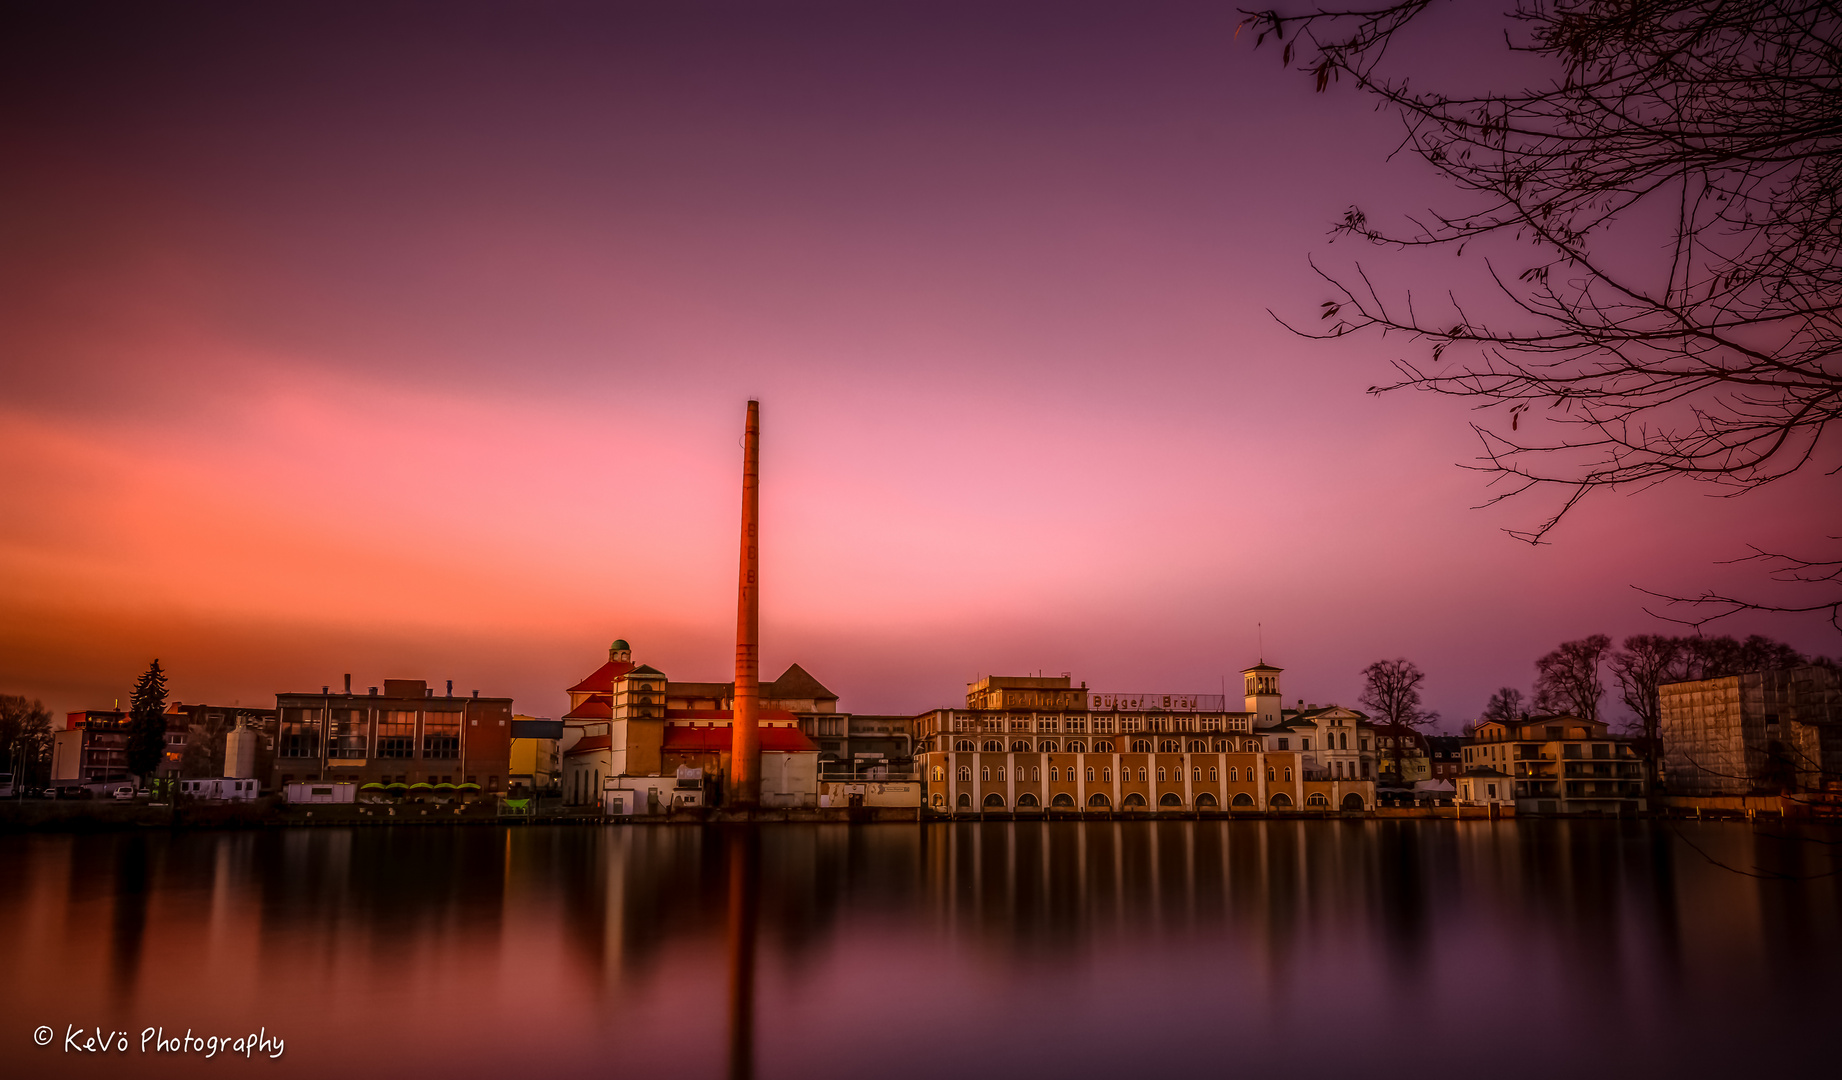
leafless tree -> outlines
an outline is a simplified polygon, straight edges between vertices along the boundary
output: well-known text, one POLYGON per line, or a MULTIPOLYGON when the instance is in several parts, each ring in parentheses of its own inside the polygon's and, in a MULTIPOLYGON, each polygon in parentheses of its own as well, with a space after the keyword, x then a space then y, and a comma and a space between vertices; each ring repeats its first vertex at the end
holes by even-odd
MULTIPOLYGON (((1467 195, 1468 208, 1411 217, 1400 231, 1382 227, 1354 206, 1332 232, 1395 249, 1481 246, 1489 252, 1479 275, 1505 315, 1485 318, 1477 301, 1444 288, 1437 304, 1407 291, 1385 293, 1364 270, 1323 275, 1332 293, 1311 336, 1333 338, 1364 331, 1403 336, 1425 347, 1420 359, 1397 360, 1398 379, 1370 390, 1416 389, 1470 399, 1493 415, 1472 425, 1483 446, 1478 466, 1502 482, 1493 502, 1537 489, 1555 492, 1555 503, 1540 523, 1512 534, 1539 543, 1588 494, 1688 477, 1740 494, 1813 466, 1828 478, 1840 471, 1830 430, 1842 409, 1842 5, 1818 0, 1513 0, 1506 48, 1552 62, 1553 81, 1529 88, 1449 96, 1384 69, 1390 43, 1427 10, 1431 0, 1405 0, 1368 9, 1248 12, 1242 28, 1314 77, 1319 90, 1348 82, 1404 121, 1404 144, 1467 195)), ((1842 630, 1842 559, 1759 552, 1805 598, 1781 604, 1719 594, 1666 598, 1715 618, 1750 609, 1824 613, 1842 630)))
POLYGON ((1605 692, 1600 669, 1611 644, 1608 636, 1597 634, 1563 644, 1536 661, 1537 675, 1535 687, 1536 709, 1551 713, 1564 713, 1589 720, 1599 720, 1599 702, 1605 692))
POLYGON ((1378 726, 1382 753, 1381 771, 1402 777, 1401 758, 1407 745, 1419 739, 1418 730, 1437 721, 1439 713, 1421 709, 1421 689, 1425 676, 1416 665, 1404 658, 1375 661, 1363 670, 1364 688, 1358 702, 1370 711, 1378 726))
POLYGON ((1514 687, 1505 686, 1493 693, 1482 715, 1483 720, 1512 721, 1527 715, 1522 691, 1514 687))
POLYGON ((8 771, 14 773, 16 782, 22 785, 48 778, 47 761, 50 755, 51 733, 51 716, 40 701, 14 695, 0 695, 0 753, 4 753, 8 771))

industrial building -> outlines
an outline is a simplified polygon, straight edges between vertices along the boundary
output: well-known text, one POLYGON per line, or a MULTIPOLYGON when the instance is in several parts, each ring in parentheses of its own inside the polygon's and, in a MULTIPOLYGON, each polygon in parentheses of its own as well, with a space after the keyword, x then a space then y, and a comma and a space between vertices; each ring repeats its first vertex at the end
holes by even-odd
POLYGON ((1827 782, 1842 780, 1842 680, 1832 667, 1811 665, 1791 669, 1760 671, 1712 679, 1664 684, 1659 689, 1659 733, 1663 745, 1662 784, 1671 795, 1724 796, 1820 791, 1827 782))
POLYGON ((512 699, 453 695, 451 682, 445 694, 439 695, 422 680, 391 679, 363 694, 354 694, 347 674, 343 693, 324 686, 319 693, 277 694, 278 727, 268 787, 277 791, 292 783, 411 784, 474 784, 487 793, 504 792, 510 772, 512 699))

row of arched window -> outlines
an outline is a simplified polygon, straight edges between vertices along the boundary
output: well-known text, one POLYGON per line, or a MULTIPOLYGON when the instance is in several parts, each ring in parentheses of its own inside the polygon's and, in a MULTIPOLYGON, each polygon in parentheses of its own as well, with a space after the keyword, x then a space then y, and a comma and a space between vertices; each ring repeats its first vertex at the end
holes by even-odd
MULTIPOLYGON (((1089 752, 1088 744, 1081 740, 1069 740, 1064 747, 1054 740, 1033 743, 1022 739, 1013 740, 1007 745, 1003 740, 991 739, 976 742, 970 739, 957 739, 953 744, 953 752, 975 752, 1056 753, 1060 752, 1083 753, 1089 752)), ((1156 742, 1156 753, 1214 753, 1259 752, 1262 748, 1257 740, 1217 740, 1211 743, 1201 739, 1184 740, 1167 739, 1156 742)), ((1130 753, 1153 753, 1153 741, 1148 739, 1130 740, 1130 753)), ((1110 740, 1095 740, 1091 748, 1094 753, 1112 753, 1116 749, 1110 740)))
MULTIPOLYGON (((982 809, 1008 809, 1002 793, 990 791, 982 799, 982 809)), ((1126 795, 1121 802, 1122 809, 1141 809, 1149 807, 1143 794, 1135 792, 1126 795)), ((1105 792, 1094 792, 1087 797, 1088 807, 1096 809, 1111 809, 1111 799, 1105 792)), ((1036 794, 1025 791, 1018 796, 1016 807, 1020 809, 1040 808, 1041 804, 1036 794)), ((1202 792, 1195 797, 1194 809, 1218 808, 1219 803, 1212 793, 1202 792)), ((1250 794, 1243 792, 1234 794, 1230 802, 1231 808, 1252 808, 1257 804, 1250 794)), ((1269 799, 1269 807, 1283 809, 1294 805, 1291 795, 1277 791, 1269 799)), ((1307 807, 1328 809, 1329 798, 1322 792, 1313 792, 1304 800, 1307 807)), ((1051 808, 1074 808, 1074 799, 1065 792, 1055 794, 1050 801, 1051 808)), ((1179 795, 1173 792, 1159 797, 1160 808, 1182 807, 1183 803, 1179 795)), ((1360 795, 1352 793, 1343 798, 1342 809, 1361 810, 1364 806, 1360 795)), ((973 808, 972 795, 962 791, 957 797, 956 808, 968 811, 973 808)), ((931 803, 937 808, 945 808, 944 793, 935 792, 931 803)))
MULTIPOLYGON (((1024 766, 1016 766, 1017 782, 1041 782, 1043 769, 1039 766, 1029 766, 1027 781, 1024 766)), ((1278 770, 1270 766, 1266 769, 1268 782, 1279 782, 1282 773, 1284 782, 1292 782, 1295 772, 1290 765, 1278 770)), ((971 782, 971 766, 961 764, 957 771, 958 780, 962 783, 971 782)), ((993 766, 980 766, 980 782, 994 782, 993 766)), ((1159 766, 1156 771, 1159 784, 1172 782, 1167 767, 1159 766)), ((1111 767, 1099 767, 1099 783, 1112 783, 1111 767)), ((1049 766, 1050 782, 1060 781, 1064 770, 1059 766, 1049 766)), ((1192 783, 1202 783, 1204 770, 1199 766, 1192 766, 1192 783)), ((1219 782, 1219 768, 1212 766, 1207 769, 1207 782, 1219 782)), ((1227 769, 1229 783, 1241 780, 1239 766, 1227 769)), ((1005 765, 995 768, 995 782, 1005 782, 1007 778, 1005 765)), ((944 780, 944 767, 936 765, 933 769, 933 780, 937 783, 944 780)), ((1138 782, 1149 782, 1148 767, 1138 767, 1137 777, 1138 782)), ((1096 768, 1089 765, 1085 770, 1087 782, 1096 782, 1096 768)), ((1076 766, 1068 766, 1066 779, 1071 782, 1077 781, 1076 766)), ((1121 781, 1129 782, 1133 779, 1130 767, 1121 769, 1121 781)), ((1252 767, 1247 770, 1247 781, 1256 780, 1252 767)), ((1182 780, 1182 770, 1174 770, 1178 781, 1182 780)))

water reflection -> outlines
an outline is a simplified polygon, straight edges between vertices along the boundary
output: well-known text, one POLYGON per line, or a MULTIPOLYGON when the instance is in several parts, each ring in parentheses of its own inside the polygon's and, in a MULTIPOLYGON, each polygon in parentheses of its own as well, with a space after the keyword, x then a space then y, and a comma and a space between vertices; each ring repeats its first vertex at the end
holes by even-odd
MULTIPOLYGON (((0 838, 0 923, 10 930, 17 977, 0 985, 0 1006, 18 1031, 39 1023, 282 1031, 292 1042, 273 1072, 372 1069, 538 1072, 617 1062, 620 1070, 739 1076, 931 1075, 943 1062, 926 1048, 950 1032, 955 1073, 1217 1069, 1228 1046, 1237 1067, 1299 1070, 1315 1054, 1378 1076, 1421 1074, 1434 1059, 1401 1047, 1437 1044, 1441 1063, 1474 1052, 1514 1077, 1561 1069, 1635 1076, 1815 1062, 1807 1040, 1758 1038, 1757 1031, 1822 1030, 1841 999, 1830 978, 1842 953, 1842 911, 1833 838, 1794 829, 1638 822, 1374 822, 953 823, 923 827, 394 829, 0 838), (1524 1038, 1537 1016, 1545 1036, 1524 1038)), ((0 1068, 44 1071, 70 1063, 0 1039, 0 1068)), ((154 1059, 152 1073, 190 1068, 154 1059)))

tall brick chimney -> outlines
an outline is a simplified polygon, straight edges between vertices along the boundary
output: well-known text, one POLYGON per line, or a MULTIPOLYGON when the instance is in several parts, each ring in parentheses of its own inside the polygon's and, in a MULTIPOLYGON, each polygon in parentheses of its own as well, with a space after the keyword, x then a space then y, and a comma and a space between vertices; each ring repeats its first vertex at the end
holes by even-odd
POLYGON ((759 401, 748 401, 745 440, 737 637, 732 728, 731 803, 744 807, 755 807, 760 799, 759 682, 758 501, 759 469, 759 401))

